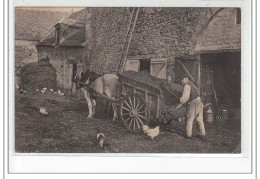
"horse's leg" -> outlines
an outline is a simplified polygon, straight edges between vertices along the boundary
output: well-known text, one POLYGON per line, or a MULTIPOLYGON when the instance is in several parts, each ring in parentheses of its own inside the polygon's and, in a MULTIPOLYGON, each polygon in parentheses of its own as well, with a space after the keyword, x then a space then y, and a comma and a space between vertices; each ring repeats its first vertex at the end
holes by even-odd
POLYGON ((88 118, 93 118, 93 111, 91 110, 93 110, 92 106, 92 102, 90 98, 89 92, 86 90, 84 90, 84 95, 86 100, 87 100, 89 112, 88 118))
MULTIPOLYGON (((114 121, 118 118, 118 114, 117 105, 114 103, 112 103, 112 106, 114 111, 114 115, 112 121, 114 121)), ((113 100, 115 100, 115 97, 112 97, 113 100)))
POLYGON ((94 99, 92 99, 92 103, 93 107, 92 105, 93 117, 95 114, 96 100, 94 99))
MULTIPOLYGON (((118 117, 117 108, 116 104, 112 103, 112 108, 113 106, 114 113, 112 121, 115 121, 118 117)), ((106 90, 104 91, 108 98, 115 100, 115 99, 114 95, 113 98, 109 90, 106 90)))

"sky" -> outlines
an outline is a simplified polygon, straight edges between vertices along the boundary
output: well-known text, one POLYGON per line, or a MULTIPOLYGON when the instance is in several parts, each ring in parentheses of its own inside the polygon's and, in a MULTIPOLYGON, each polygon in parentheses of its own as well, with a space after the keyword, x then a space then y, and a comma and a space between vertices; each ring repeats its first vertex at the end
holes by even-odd
POLYGON ((76 12, 83 9, 85 8, 77 8, 79 7, 71 8, 55 7, 18 7, 15 9, 28 10, 43 11, 47 11, 62 12, 76 12))

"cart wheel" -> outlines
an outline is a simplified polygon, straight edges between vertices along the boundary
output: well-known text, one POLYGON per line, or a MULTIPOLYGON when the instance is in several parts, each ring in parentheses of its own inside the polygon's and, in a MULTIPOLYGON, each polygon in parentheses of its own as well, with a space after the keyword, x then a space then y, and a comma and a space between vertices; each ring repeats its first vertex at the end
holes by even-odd
POLYGON ((142 125, 148 125, 150 122, 150 111, 148 106, 146 102, 140 95, 136 94, 131 94, 133 95, 128 95, 122 100, 120 110, 120 117, 124 124, 125 128, 131 131, 137 132, 141 132, 142 130, 142 125))

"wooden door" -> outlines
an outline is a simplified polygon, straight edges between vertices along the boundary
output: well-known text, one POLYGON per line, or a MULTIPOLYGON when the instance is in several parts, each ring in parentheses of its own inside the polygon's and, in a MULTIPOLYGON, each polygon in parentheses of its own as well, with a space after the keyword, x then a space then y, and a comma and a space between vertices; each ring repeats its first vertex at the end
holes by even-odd
POLYGON ((76 67, 74 63, 73 65, 72 74, 72 78, 71 82, 72 80, 71 89, 71 97, 75 98, 80 99, 81 95, 81 90, 76 90, 76 87, 74 83, 73 84, 73 80, 76 74, 77 74, 84 70, 83 68, 83 64, 79 63, 80 64, 76 64, 76 67))
POLYGON ((151 59, 150 69, 150 73, 151 75, 156 77, 159 78, 166 79, 167 73, 167 59, 165 58, 158 58, 156 59, 151 59))
POLYGON ((139 71, 140 64, 139 60, 127 60, 127 62, 126 62, 124 71, 129 71, 129 70, 137 72, 139 71))

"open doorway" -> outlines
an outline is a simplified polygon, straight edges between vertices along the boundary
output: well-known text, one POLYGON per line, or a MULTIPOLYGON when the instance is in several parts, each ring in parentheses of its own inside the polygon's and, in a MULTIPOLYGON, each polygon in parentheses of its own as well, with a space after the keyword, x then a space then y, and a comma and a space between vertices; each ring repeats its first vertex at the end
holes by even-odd
MULTIPOLYGON (((202 75, 206 76, 210 73, 211 73, 212 79, 211 79, 215 89, 215 93, 217 94, 218 103, 222 104, 226 104, 230 106, 234 109, 240 109, 241 107, 241 101, 240 103, 241 95, 241 53, 239 52, 223 52, 221 53, 213 53, 201 54, 202 68, 202 75)), ((213 100, 211 101, 215 101, 215 97, 213 96, 213 100)))
POLYGON ((142 59, 138 60, 140 61, 140 71, 148 71, 146 72, 150 73, 150 69, 151 59, 142 59))

